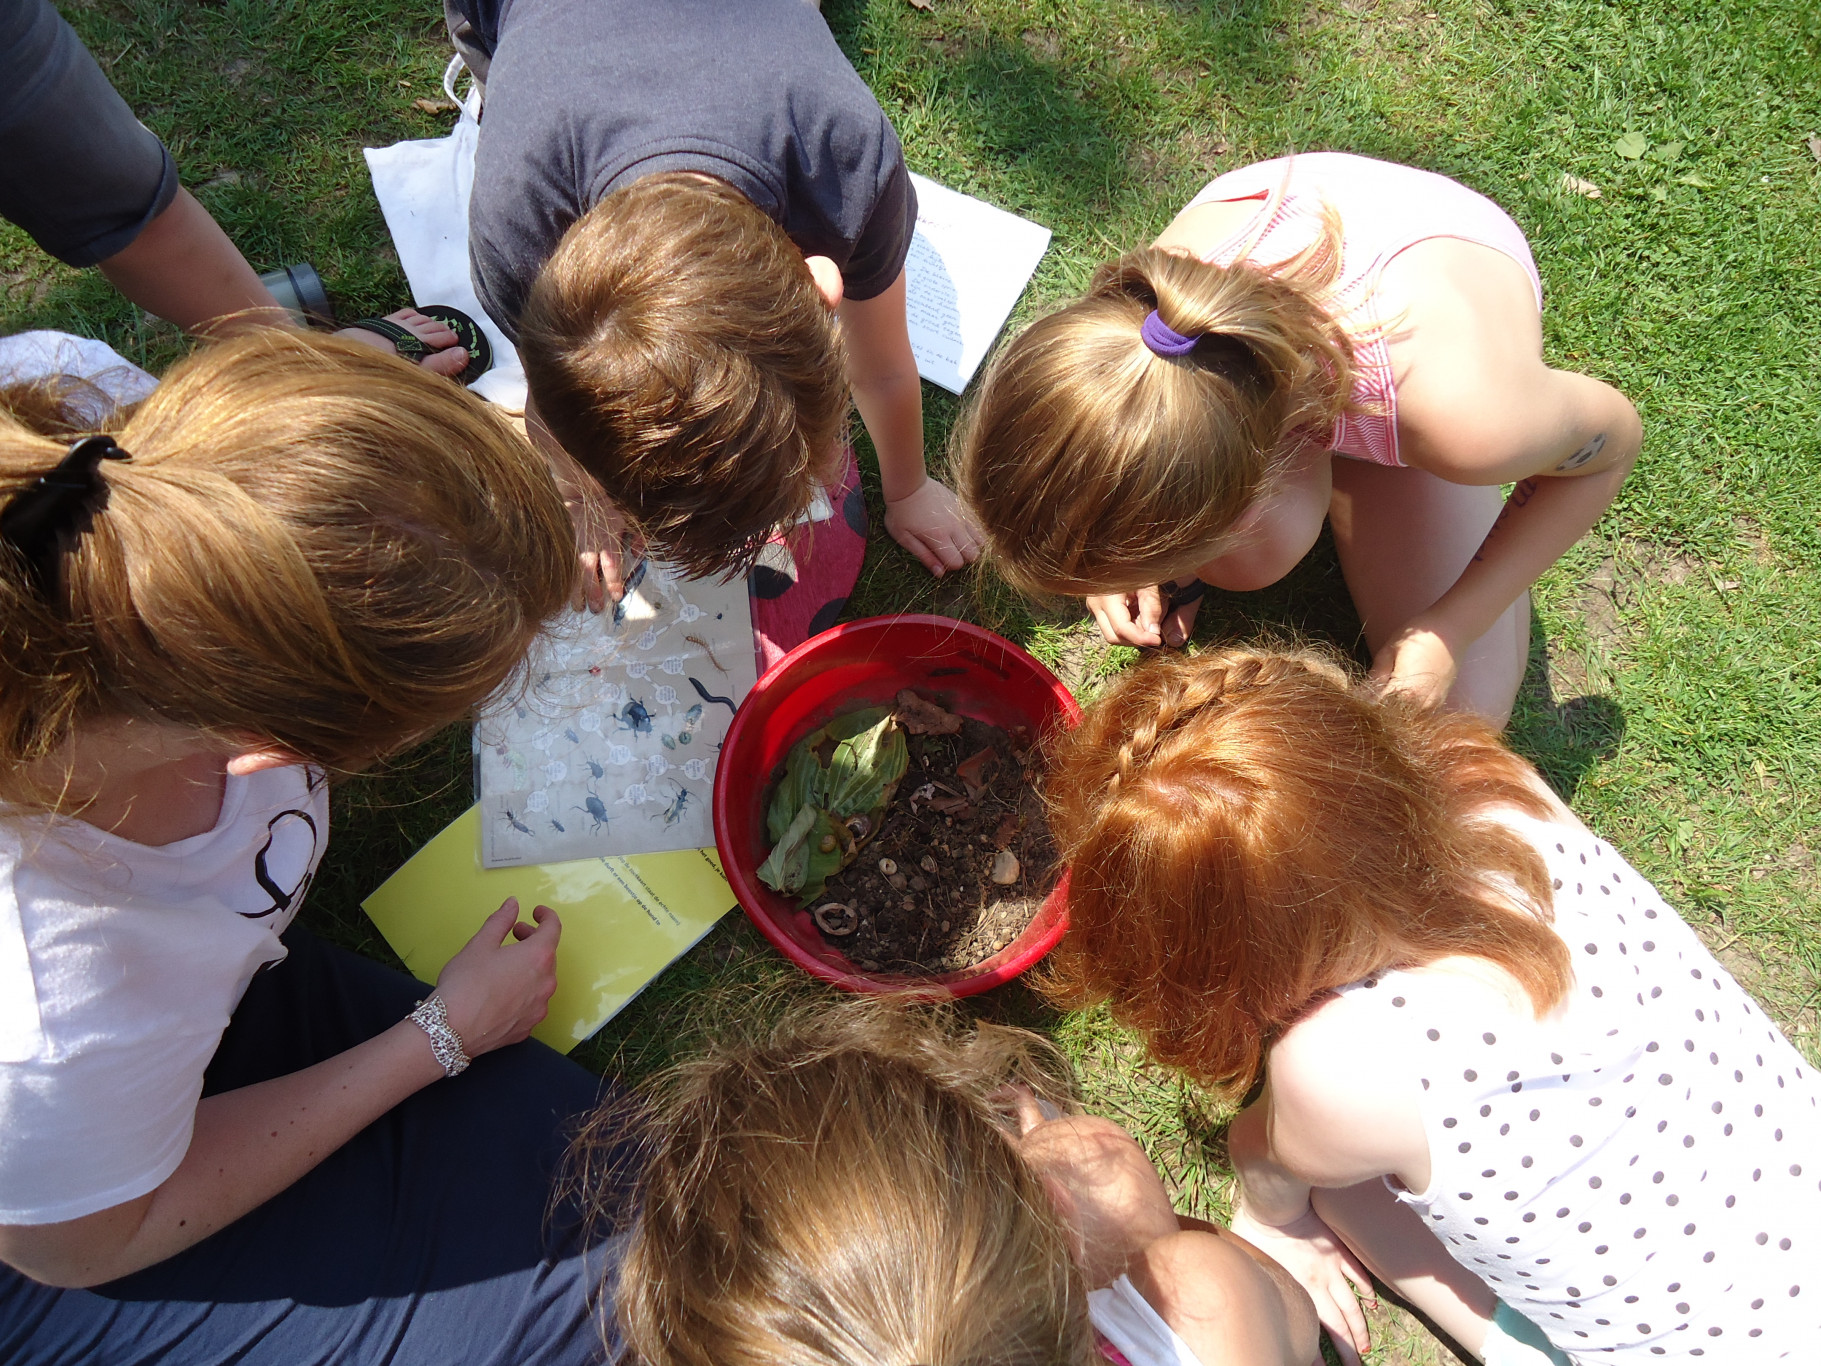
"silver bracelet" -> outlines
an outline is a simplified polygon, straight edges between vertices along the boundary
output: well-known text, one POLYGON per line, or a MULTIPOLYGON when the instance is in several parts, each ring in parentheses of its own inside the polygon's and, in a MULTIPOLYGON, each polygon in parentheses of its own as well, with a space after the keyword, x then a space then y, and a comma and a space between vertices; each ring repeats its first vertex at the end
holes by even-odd
POLYGON ((428 1037, 433 1055, 447 1077, 455 1077, 468 1068, 472 1060, 467 1054, 459 1035, 449 1026, 446 1005, 440 996, 433 994, 418 1003, 409 1018, 422 1029, 428 1037))

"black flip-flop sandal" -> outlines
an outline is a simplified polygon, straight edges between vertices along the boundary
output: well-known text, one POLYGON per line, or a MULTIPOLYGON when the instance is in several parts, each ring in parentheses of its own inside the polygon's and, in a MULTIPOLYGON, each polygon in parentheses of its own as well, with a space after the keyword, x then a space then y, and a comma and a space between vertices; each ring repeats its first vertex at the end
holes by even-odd
POLYGON ((1181 607, 1200 601, 1204 596, 1208 585, 1198 578, 1192 578, 1186 586, 1173 583, 1170 586, 1170 596, 1164 611, 1165 616, 1181 607))
MULTIPOLYGON (((491 368, 493 361, 492 348, 485 334, 470 316, 458 309, 445 305, 431 305, 415 308, 417 312, 447 326, 456 334, 457 343, 468 351, 469 363, 463 371, 451 378, 465 386, 471 384, 491 368)), ((414 362, 448 348, 432 347, 408 329, 385 318, 370 316, 347 325, 371 331, 391 341, 401 357, 414 362)))

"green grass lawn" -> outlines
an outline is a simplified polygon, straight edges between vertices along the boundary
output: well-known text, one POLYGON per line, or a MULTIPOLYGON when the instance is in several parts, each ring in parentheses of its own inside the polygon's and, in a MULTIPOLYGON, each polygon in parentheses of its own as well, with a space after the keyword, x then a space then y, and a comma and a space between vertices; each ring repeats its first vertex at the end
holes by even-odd
MULTIPOLYGON (((1409 162, 1457 177, 1504 204, 1530 235, 1549 297, 1544 327, 1550 360, 1606 378, 1634 398, 1646 424, 1645 455, 1609 517, 1539 585, 1533 665, 1511 734, 1582 814, 1657 882, 1814 1060, 1821 1060, 1821 844, 1821 425, 1821 195, 1821 35, 1808 0, 1713 3, 1475 0, 932 0, 827 0, 830 25, 899 128, 912 168, 1047 224, 1056 238, 1015 323, 1079 290, 1102 257, 1145 242, 1216 172, 1294 150, 1336 148, 1409 162)), ((66 0, 63 7, 139 115, 169 143, 189 184, 261 269, 304 258, 318 265, 348 316, 395 307, 406 298, 359 149, 446 130, 452 116, 421 112, 412 101, 438 98, 446 50, 433 0, 66 0)), ((385 955, 358 901, 470 799, 466 736, 452 734, 338 795, 337 835, 306 917, 340 939, 385 955)), ((1100 1016, 1058 1017, 1015 986, 975 1008, 1052 1030, 1082 1063, 1088 1099, 1139 1131, 1190 1210, 1221 1213, 1226 1198, 1220 1113, 1173 1078, 1144 1066, 1131 1040, 1100 1016)), ((591 1065, 640 1075, 740 1015, 811 992, 744 924, 732 919, 577 1055, 591 1065)), ((982 571, 938 582, 878 534, 850 614, 933 609, 984 623, 1027 645, 1085 695, 1132 654, 1102 647, 1075 604, 1029 604, 982 571)), ((171 328, 136 315, 96 277, 55 266, 16 231, 0 225, 0 325, 86 331, 156 369, 185 349, 171 328)), ((1208 596, 1198 642, 1302 631, 1353 647, 1356 624, 1325 545, 1280 586, 1249 597, 1208 596)), ((926 388, 929 449, 939 459, 959 404, 926 388)), ((1431 1360, 1421 1333, 1393 1323, 1379 1360, 1431 1360)))

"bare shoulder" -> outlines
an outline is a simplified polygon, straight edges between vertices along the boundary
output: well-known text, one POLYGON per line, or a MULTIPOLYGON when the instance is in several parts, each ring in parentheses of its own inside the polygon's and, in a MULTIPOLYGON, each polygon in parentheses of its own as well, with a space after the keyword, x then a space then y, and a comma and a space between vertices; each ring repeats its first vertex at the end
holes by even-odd
POLYGON ((1435 239, 1412 246, 1385 268, 1380 313, 1392 325, 1388 343, 1396 381, 1400 446, 1405 462, 1457 483, 1490 485, 1542 475, 1590 475, 1631 465, 1642 437, 1636 410, 1618 390, 1594 377, 1547 366, 1541 355, 1540 317, 1528 276, 1515 261, 1490 248, 1454 239, 1435 239))
POLYGON ((1203 260, 1225 241, 1254 222, 1265 201, 1258 198, 1235 200, 1217 200, 1187 207, 1180 212, 1153 244, 1159 248, 1179 250, 1203 260))
POLYGON ((1342 1186, 1393 1173, 1408 1182, 1427 1174, 1428 1149, 1421 1122, 1419 1082, 1411 1069, 1403 1036, 1361 991, 1331 997, 1288 1030, 1272 1047, 1266 1064, 1271 1156, 1301 1179, 1318 1186, 1342 1186))
POLYGON ((1186 1230, 1155 1241, 1133 1263, 1128 1273, 1135 1289, 1191 1349, 1202 1366, 1301 1366, 1314 1355, 1317 1331, 1314 1312, 1306 1294, 1287 1276, 1226 1231, 1186 1230))

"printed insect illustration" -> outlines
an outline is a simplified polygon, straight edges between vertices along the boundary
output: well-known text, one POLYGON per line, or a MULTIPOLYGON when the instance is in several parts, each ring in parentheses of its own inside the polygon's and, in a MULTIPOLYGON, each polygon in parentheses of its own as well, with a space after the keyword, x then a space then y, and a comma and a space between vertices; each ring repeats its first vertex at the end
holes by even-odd
POLYGON ((580 737, 573 728, 566 728, 563 733, 565 738, 572 744, 580 744, 580 737))
POLYGON ((590 833, 597 833, 605 826, 610 826, 612 818, 608 812, 602 799, 591 791, 584 799, 584 805, 573 808, 583 812, 593 821, 590 833))
POLYGON ((526 835, 532 835, 533 831, 508 808, 501 813, 503 818, 514 830, 526 835))
POLYGON ((620 728, 638 733, 650 733, 652 729, 652 717, 642 700, 635 698, 628 701, 619 714, 620 728))
POLYGON ((720 672, 727 673, 726 667, 720 664, 708 642, 699 636, 691 634, 684 637, 685 641, 699 647, 707 657, 712 665, 720 672))
POLYGON ((598 761, 583 755, 582 762, 588 770, 592 778, 597 780, 604 777, 604 768, 598 761))
POLYGON ((705 703, 720 703, 728 707, 731 714, 737 712, 737 706, 731 698, 719 695, 711 694, 699 680, 691 676, 688 681, 705 703))
POLYGON ((566 833, 564 825, 554 818, 550 818, 549 823, 557 833, 561 834, 566 833))
POLYGON ((627 600, 645 577, 649 562, 642 558, 624 581, 624 589, 621 599, 613 605, 612 623, 615 628, 619 627, 624 622, 627 600))
POLYGON ((670 798, 662 811, 657 813, 652 813, 654 818, 661 816, 666 826, 674 825, 683 815, 690 802, 694 799, 694 795, 688 788, 672 779, 671 781, 676 790, 674 796, 670 798))
POLYGON ((664 734, 660 737, 665 748, 674 750, 679 746, 685 746, 692 743, 694 732, 699 728, 704 710, 703 705, 699 703, 693 705, 685 714, 683 724, 675 735, 664 734))

